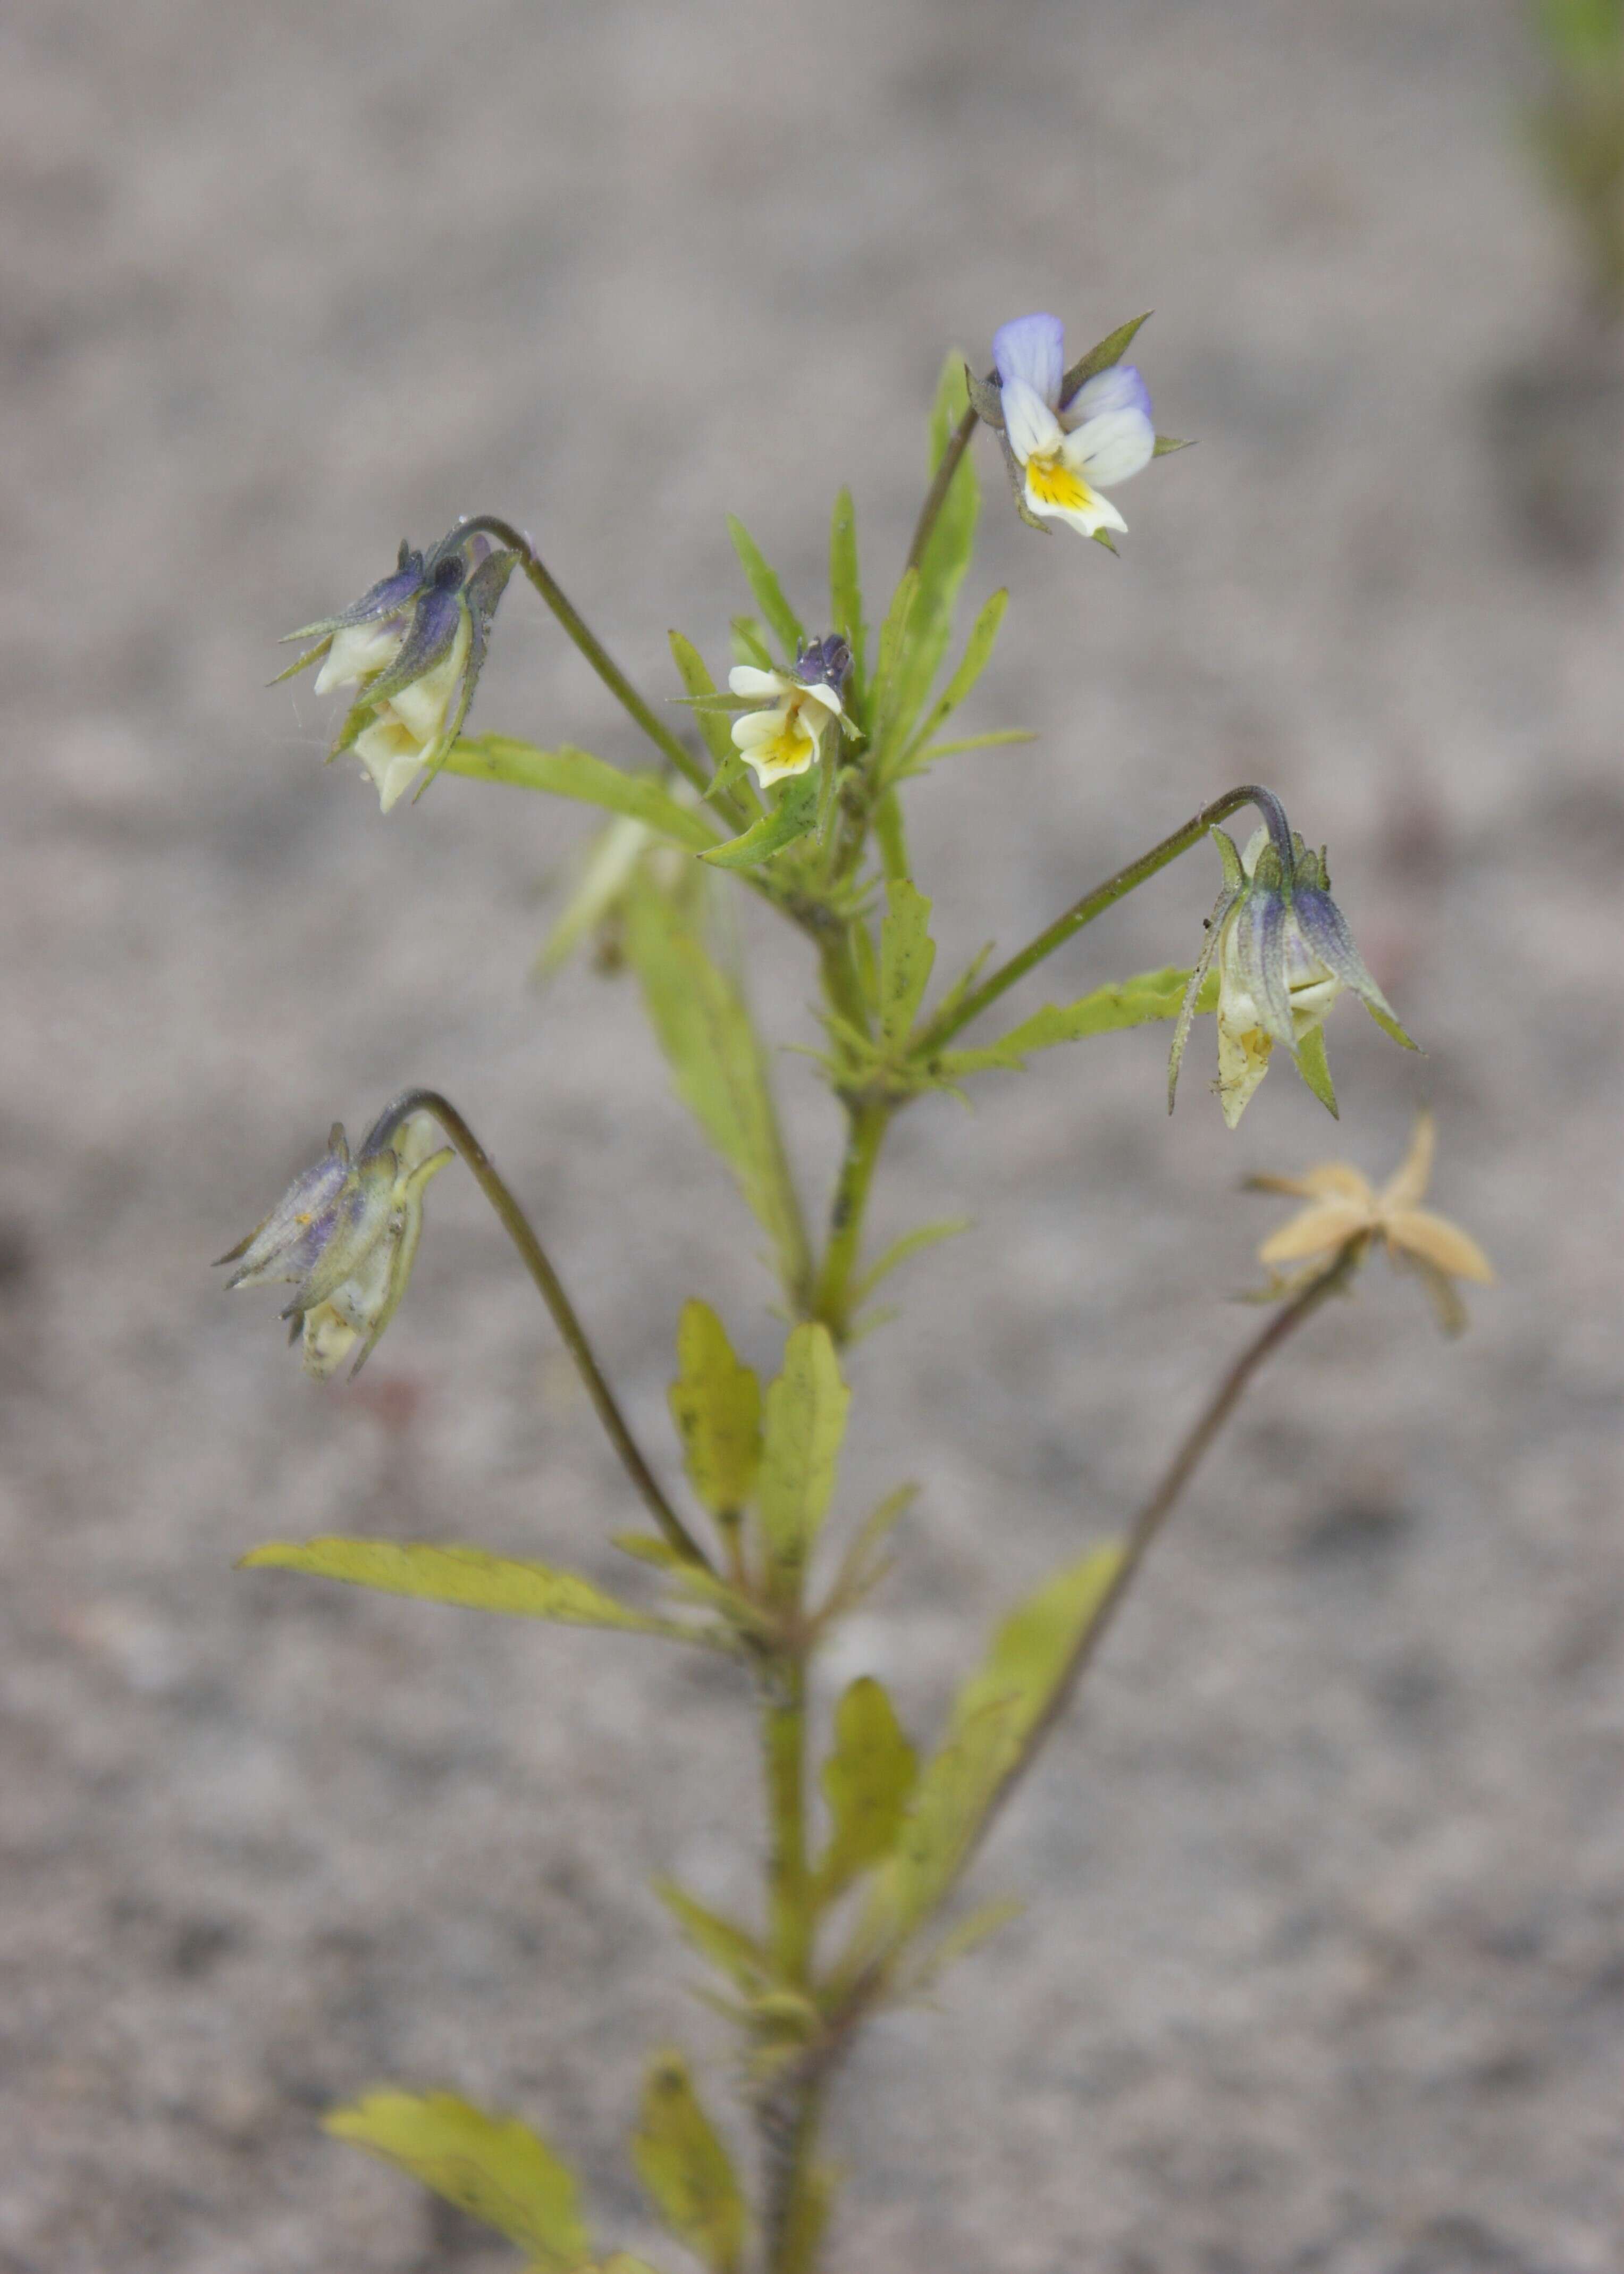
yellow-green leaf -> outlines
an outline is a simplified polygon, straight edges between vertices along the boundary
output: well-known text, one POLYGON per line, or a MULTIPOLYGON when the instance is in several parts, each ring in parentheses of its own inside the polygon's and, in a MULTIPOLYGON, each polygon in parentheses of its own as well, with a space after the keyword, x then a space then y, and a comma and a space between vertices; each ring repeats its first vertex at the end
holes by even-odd
MULTIPOLYGON (((1008 603, 1008 590, 999 589, 983 606, 972 629, 963 655, 941 697, 932 707, 896 770, 898 776, 934 756, 946 755, 950 749, 978 746, 984 738, 974 737, 970 743, 944 746, 932 752, 925 749, 939 727, 970 693, 989 660, 1008 603)), ((1002 741, 1030 739, 1024 730, 1010 730, 996 737, 1002 741)))
POLYGON ((758 1486, 760 1520, 780 1596, 796 1595, 818 1532, 832 1495, 849 1399, 827 1329, 815 1321, 794 1328, 786 1342, 784 1371, 766 1395, 763 1455, 758 1486))
POLYGON ((652 1882, 653 1891, 672 1913, 689 1946, 733 1981, 746 1995, 754 1996, 778 1980, 774 1966, 756 1939, 742 1927, 704 1907, 671 1879, 661 1877, 652 1882))
POLYGON ((878 1954, 897 1948, 931 1915, 952 1887, 973 1849, 985 1818, 1063 1691, 1065 1676, 1116 1577, 1122 1551, 1113 1543, 1094 1549, 1055 1574, 1000 1623, 985 1659, 956 1698, 944 1743, 921 1774, 896 1847, 876 1877, 851 1961, 859 1966, 878 1954))
POLYGON ((777 1118, 765 1060, 743 997, 734 981, 715 963, 695 930, 666 896, 640 875, 633 880, 627 909, 627 950, 643 990, 651 1022, 670 1065, 677 1090, 737 1178, 747 1202, 772 1239, 785 1289, 799 1302, 809 1274, 806 1238, 777 1118))
POLYGON ((888 888, 888 911, 881 924, 880 1013, 883 1040, 889 1047, 898 1048, 906 1041, 928 985, 936 950, 929 930, 932 903, 906 878, 892 880, 888 888))
POLYGON ((630 817, 689 850, 703 851, 718 842, 715 832, 701 815, 680 804, 650 774, 630 775, 584 751, 568 746, 548 751, 511 738, 492 734, 462 739, 444 763, 446 772, 469 778, 544 791, 630 817))
POLYGON ((673 2051, 657 2054, 648 2071, 638 2130, 632 2142, 632 2158, 640 2180, 671 2232, 718 2274, 738 2274, 748 2230, 746 2209, 729 2154, 698 2101, 683 2056, 673 2051))
POLYGON ((903 1732, 884 1688, 870 1676, 853 1681, 840 1698, 834 1718, 835 1747, 821 1774, 834 1827, 819 1873, 819 1898, 831 1901, 862 1871, 883 1859, 895 1842, 918 1771, 917 1754, 903 1732))
POLYGON ((671 1411, 683 1443, 687 1472, 697 1497, 712 1513, 722 1518, 735 1517, 754 1493, 762 1450, 761 1397, 757 1375, 735 1357, 721 1321, 707 1304, 691 1299, 682 1312, 677 1340, 679 1374, 669 1391, 671 1411))
POLYGON ((695 715, 716 768, 721 769, 738 755, 732 742, 729 719, 725 712, 703 708, 703 698, 714 697, 718 692, 714 681, 694 644, 674 629, 668 635, 671 651, 687 695, 702 702, 695 715))
POLYGON ((482 2111, 447 2093, 416 2096, 382 2089, 326 2118, 325 2129, 405 2171, 427 2187, 525 2248, 542 2274, 575 2274, 592 2255, 592 2242, 578 2208, 576 2181, 550 2148, 516 2118, 482 2111))
POLYGON ((761 614, 781 644, 786 663, 793 665, 802 643, 801 626, 784 595, 778 579, 740 520, 731 515, 728 518, 729 533, 761 614))
POLYGON ((918 1227, 892 1242, 854 1285, 850 1299, 852 1308, 856 1309, 891 1272, 917 1254, 943 1241, 973 1229, 973 1219, 963 1218, 940 1221, 918 1227))
POLYGON ((240 1559, 242 1568, 289 1570, 392 1593, 489 1612, 703 1641, 703 1633, 635 1611, 583 1577, 528 1561, 504 1558, 471 1547, 430 1545, 328 1536, 302 1543, 272 1542, 255 1548, 240 1559))
MULTIPOLYGON (((972 555, 979 509, 979 490, 972 451, 966 451, 958 465, 921 561, 919 593, 892 707, 897 731, 906 734, 927 697, 946 651, 958 595, 972 555)), ((929 463, 934 474, 968 404, 963 356, 950 352, 944 365, 930 421, 929 463)))
POLYGON ((831 628, 846 640, 853 659, 852 674, 846 700, 847 707, 861 725, 865 704, 865 640, 853 501, 849 488, 843 488, 838 496, 832 515, 830 553, 831 628))
MULTIPOLYGON (((1169 967, 1096 990, 1068 1005, 1046 1005, 990 1045, 947 1052, 931 1061, 931 1070, 949 1081, 982 1071, 1019 1069, 1031 1053, 1079 1039, 1177 1016, 1190 975, 1187 970, 1169 967)), ((1198 1000, 1197 1010, 1208 1011, 1216 1005, 1218 974, 1211 972, 1198 1000)))
POLYGON ((776 802, 739 835, 722 845, 712 845, 700 856, 716 867, 736 870, 755 867, 810 832, 816 824, 823 777, 814 769, 787 782, 776 802))

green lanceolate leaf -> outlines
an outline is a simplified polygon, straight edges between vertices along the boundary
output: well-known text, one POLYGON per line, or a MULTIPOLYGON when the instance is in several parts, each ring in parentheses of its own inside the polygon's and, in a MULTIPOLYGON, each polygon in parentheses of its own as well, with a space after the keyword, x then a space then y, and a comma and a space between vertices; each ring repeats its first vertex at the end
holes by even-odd
POLYGON ((721 1321, 708 1306, 695 1299, 683 1307, 677 1341, 679 1374, 669 1391, 671 1411, 683 1443, 687 1472, 696 1495, 712 1513, 725 1519, 736 1517, 753 1495, 762 1450, 761 1397, 757 1375, 735 1358, 721 1321))
POLYGON ((904 689, 912 626, 920 594, 920 577, 917 568, 907 568, 899 581, 881 628, 877 663, 870 704, 872 715, 871 739, 876 767, 883 769, 885 753, 894 736, 899 734, 898 710, 904 689))
POLYGON ((846 639, 853 659, 846 697, 846 707, 861 728, 865 725, 866 670, 865 654, 866 629, 864 625, 853 503, 849 487, 840 490, 832 516, 830 552, 831 629, 846 639))
POLYGON ((639 2127, 632 2142, 632 2160, 641 2182, 669 2230, 717 2274, 738 2274, 748 2235, 748 2214, 728 2153, 696 2097, 684 2059, 676 2052, 657 2054, 647 2074, 639 2127))
POLYGON ((531 967, 536 975, 547 978, 561 968, 585 938, 607 922, 616 907, 632 870, 655 840, 647 824, 621 816, 602 826, 586 848, 566 900, 531 967))
MULTIPOLYGON (((989 1046, 946 1052, 930 1061, 932 1072, 951 1081, 984 1070, 1019 1070, 1031 1053, 1099 1034, 1118 1031, 1144 1023, 1177 1017, 1190 975, 1187 970, 1170 967, 1099 989, 1069 1005, 1046 1005, 989 1046)), ((1216 1004, 1217 974, 1214 972, 1198 999, 1198 1010, 1211 1010, 1216 1004)))
POLYGON ((1319 1101, 1325 1105, 1334 1118, 1339 1118, 1337 1103, 1328 1065, 1322 1028, 1313 1028, 1300 1039, 1296 1050, 1296 1063, 1304 1081, 1319 1101))
POLYGON ((804 1231, 778 1127, 766 1065, 746 1003, 736 983, 714 961, 693 927, 663 893, 636 878, 628 897, 626 934, 628 955, 641 982, 652 1025, 672 1069, 676 1088, 710 1141, 733 1170, 748 1205, 771 1239, 786 1291, 798 1301, 810 1270, 804 1231))
POLYGON ((718 777, 726 777, 726 785, 749 791, 749 809, 754 811, 757 803, 748 780, 736 781, 743 768, 742 757, 731 741, 730 715, 726 710, 708 708, 706 698, 718 697, 715 682, 694 644, 674 629, 668 635, 672 655, 718 777))
POLYGON ((239 1568, 286 1570, 390 1593, 509 1615, 528 1616, 565 1624, 606 1628, 699 1641, 709 1639, 701 1630, 638 1612, 581 1577, 531 1562, 504 1558, 477 1548, 328 1536, 301 1543, 271 1542, 254 1548, 240 1559, 239 1568))
POLYGON ((888 1047, 899 1050, 910 1035, 933 968, 936 949, 929 930, 932 904, 909 880, 898 878, 888 885, 888 911, 882 922, 878 1005, 883 1039, 888 1047))
POLYGON ((1094 376, 1122 361, 1139 329, 1149 318, 1149 311, 1116 328, 1067 370, 1062 380, 1062 403, 1069 403, 1079 388, 1094 376))
POLYGON ((800 621, 786 599, 778 578, 741 522, 731 515, 728 519, 729 533, 762 616, 780 643, 785 660, 793 666, 804 639, 800 621))
POLYGON ((817 823, 822 777, 819 768, 812 768, 786 783, 777 803, 741 834, 723 845, 711 844, 701 857, 718 867, 738 870, 756 866, 812 831, 817 823))
MULTIPOLYGON (((956 471, 920 565, 920 592, 894 705, 896 732, 906 735, 925 701, 946 652, 958 595, 972 556, 979 510, 979 490, 972 453, 966 451, 956 471)), ((968 404, 963 357, 951 353, 944 366, 930 422, 929 467, 934 474, 968 404)))
POLYGON ((575 2274, 592 2255, 591 2240, 578 2209, 576 2180, 551 2149, 516 2118, 487 2112, 444 2092, 418 2097, 383 2089, 325 2119, 325 2129, 407 2172, 425 2187, 525 2248, 541 2274, 575 2274))
MULTIPOLYGON (((983 606, 973 628, 960 662, 896 768, 897 779, 918 770, 932 757, 946 754, 945 749, 926 749, 932 735, 973 689, 990 659, 1008 603, 1008 591, 1000 588, 983 606)), ((966 742, 946 747, 954 749, 979 746, 984 741, 1031 739, 1021 730, 1006 730, 992 737, 976 737, 966 742)))
POLYGON ((650 776, 628 774, 584 751, 568 747, 549 750, 496 734, 460 740, 445 763, 445 771, 462 776, 545 792, 628 816, 689 850, 703 851, 717 843, 716 833, 701 815, 681 805, 650 776))
POLYGON ((871 1591, 890 1567, 883 1551, 892 1529, 917 1495, 919 1487, 910 1482, 894 1489, 870 1514, 843 1555, 823 1615, 846 1610, 871 1591))
POLYGON ((734 663, 749 664, 763 669, 773 668, 773 659, 765 637, 763 627, 758 619, 741 614, 730 619, 734 663))
POLYGON ((896 1847, 876 1878, 852 1955, 858 1968, 899 1948, 950 1893, 973 1849, 982 1823, 1059 1696, 1074 1656, 1106 1599, 1120 1564, 1120 1548, 1108 1544, 1064 1568, 1019 1605, 999 1625, 983 1664, 959 1692, 944 1743, 921 1773, 896 1847))
POLYGON ((672 1913, 688 1945, 726 1977, 747 1996, 756 1996, 778 1979, 772 1962, 756 1939, 743 1928, 704 1907, 671 1879, 661 1877, 652 1882, 653 1891, 672 1913))
POLYGON ((853 1309, 862 1304, 886 1276, 912 1257, 939 1243, 973 1229, 973 1219, 943 1220, 919 1227, 892 1242, 862 1276, 852 1291, 850 1301, 853 1309))
POLYGON ((818 1898, 826 1902, 838 1895, 860 1873, 883 1860, 894 1845, 918 1772, 917 1755, 900 1727, 887 1693, 878 1681, 864 1676, 850 1684, 837 1705, 834 1722, 835 1747, 822 1773, 822 1783, 832 1819, 832 1834, 818 1874, 818 1898))
POLYGON ((766 1394, 764 1447, 758 1487, 760 1522, 773 1570, 775 1593, 786 1600, 795 1599, 833 1490, 849 1402, 828 1329, 816 1322, 796 1326, 786 1341, 784 1372, 770 1387, 766 1394))

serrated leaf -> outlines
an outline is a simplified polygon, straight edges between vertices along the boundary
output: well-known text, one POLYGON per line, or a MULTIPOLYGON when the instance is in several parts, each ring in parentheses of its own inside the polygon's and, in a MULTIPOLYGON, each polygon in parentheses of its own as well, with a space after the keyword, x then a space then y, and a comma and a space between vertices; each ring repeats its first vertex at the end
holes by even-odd
POLYGON ((849 1302, 853 1310, 863 1303, 885 1277, 908 1260, 933 1246, 973 1229, 973 1219, 944 1220, 921 1226, 892 1242, 853 1288, 849 1302))
POLYGON ((1151 312, 1147 312, 1115 329, 1068 369, 1063 378, 1061 395, 1063 405, 1070 403, 1080 387, 1101 372, 1120 363, 1151 312))
POLYGON ((672 1069, 676 1089, 714 1146, 733 1170, 747 1202, 771 1239, 785 1289, 798 1302, 810 1271, 804 1231, 778 1122, 766 1063, 744 999, 733 980, 718 967, 692 926, 664 894, 638 877, 628 893, 626 933, 628 955, 639 977, 653 1028, 672 1069))
POLYGON ((991 596, 979 613, 959 662, 943 693, 930 711, 897 767, 898 775, 917 769, 926 747, 940 726, 967 697, 983 672, 993 651, 1009 599, 1007 590, 1002 588, 991 596))
POLYGON ((733 870, 754 868, 808 833, 816 825, 822 780, 820 770, 815 767, 787 781, 777 802, 745 832, 723 845, 711 844, 701 857, 714 866, 733 870))
POLYGON ((849 488, 843 488, 838 496, 832 516, 830 551, 831 628, 846 640, 853 661, 846 699, 846 706, 861 727, 865 708, 866 680, 866 630, 864 627, 853 501, 849 488))
POLYGON ((257 1547, 239 1559, 239 1568, 286 1570, 381 1592, 508 1615, 527 1616, 560 1623, 654 1634, 673 1638, 705 1641, 703 1633, 625 1606, 588 1579, 536 1562, 506 1558, 471 1547, 428 1545, 326 1535, 304 1543, 274 1542, 257 1547))
POLYGON ((776 1970, 757 1940, 743 1928, 704 1907, 672 1879, 661 1876, 652 1882, 653 1891, 672 1913, 688 1945, 726 1977, 747 1996, 754 1996, 776 1980, 776 1970))
POLYGON ((882 1860, 894 1845, 918 1772, 918 1756, 902 1729, 883 1686, 871 1677, 861 1677, 847 1687, 837 1706, 834 1720, 835 1748, 822 1771, 822 1785, 832 1818, 832 1834, 817 1876, 819 1901, 831 1901, 861 1872, 882 1860))
POLYGON ((933 968, 936 948, 929 930, 932 903, 907 879, 891 880, 887 890, 887 913, 882 922, 878 1005, 883 1038, 888 1048, 900 1048, 911 1032, 933 968))
MULTIPOLYGON (((950 1081, 989 1070, 1019 1070, 1033 1052, 1100 1034, 1118 1031, 1144 1023, 1177 1017, 1190 975, 1187 970, 1170 967, 1099 989, 1068 1005, 1046 1005, 991 1045, 944 1053, 930 1061, 931 1071, 950 1081)), ((1216 1003, 1217 975, 1214 972, 1203 989, 1197 1009, 1210 1010, 1216 1003)))
POLYGON ((758 1517, 771 1563, 775 1593, 783 1600, 796 1598, 818 1532, 832 1496, 849 1400, 828 1329, 818 1321, 793 1328, 786 1344, 784 1371, 766 1391, 763 1455, 758 1483, 758 1517))
POLYGON ((718 841, 702 815, 680 805, 652 776, 628 774, 584 751, 567 746, 549 751, 515 739, 492 734, 462 739, 443 764, 446 772, 552 794, 630 817, 689 850, 703 851, 718 841))
POLYGON ((737 1517, 754 1493, 762 1450, 761 1397, 757 1374, 735 1357, 721 1321, 708 1306, 695 1299, 683 1306, 677 1340, 679 1374, 669 1391, 670 1408, 683 1444, 687 1472, 697 1497, 712 1513, 724 1519, 737 1517))
POLYGON ((901 1946, 936 1909, 957 1881, 988 1813, 1058 1697, 1074 1654, 1109 1594, 1122 1557, 1119 1546, 1100 1547, 1052 1576, 1001 1622, 981 1668, 962 1688, 955 1702, 944 1742, 921 1773, 895 1849, 876 1876, 850 1962, 858 1967, 901 1946))
POLYGON ((670 2231, 718 2274, 739 2274, 748 2233, 748 2214, 728 2153, 696 2097, 684 2059, 676 2052, 657 2054, 647 2074, 639 2128, 632 2141, 632 2159, 639 2179, 670 2231))
POLYGON ((575 2274, 591 2255, 593 2244, 579 2210, 575 2177, 547 2145, 515 2117, 486 2112, 446 2092, 418 2096, 382 2089, 326 2117, 324 2129, 403 2170, 423 2185, 526 2249, 541 2274, 575 2274))
POLYGON ((748 581, 761 615, 780 643, 786 662, 793 665, 804 641, 801 623, 786 599, 778 578, 740 520, 730 515, 727 524, 733 546, 748 581))

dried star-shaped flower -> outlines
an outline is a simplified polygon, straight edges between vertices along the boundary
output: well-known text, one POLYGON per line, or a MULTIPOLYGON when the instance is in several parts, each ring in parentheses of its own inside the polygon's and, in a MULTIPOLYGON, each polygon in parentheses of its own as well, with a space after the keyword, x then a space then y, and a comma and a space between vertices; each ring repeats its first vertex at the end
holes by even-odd
POLYGON ((1357 1246, 1384 1246, 1395 1268, 1410 1271, 1420 1279, 1445 1332, 1456 1335, 1467 1325, 1467 1314, 1455 1282, 1463 1279, 1491 1285, 1493 1271, 1478 1243, 1447 1218, 1419 1205, 1430 1180, 1435 1148, 1435 1126, 1430 1111, 1418 1117, 1409 1150, 1395 1175, 1378 1191, 1358 1169, 1340 1161, 1320 1164, 1298 1177, 1257 1176, 1249 1180, 1250 1187, 1299 1197, 1310 1203, 1261 1244, 1259 1256, 1274 1276, 1268 1294, 1289 1293, 1323 1267, 1324 1259, 1357 1246), (1307 1274, 1281 1274, 1281 1266, 1309 1265, 1307 1274))

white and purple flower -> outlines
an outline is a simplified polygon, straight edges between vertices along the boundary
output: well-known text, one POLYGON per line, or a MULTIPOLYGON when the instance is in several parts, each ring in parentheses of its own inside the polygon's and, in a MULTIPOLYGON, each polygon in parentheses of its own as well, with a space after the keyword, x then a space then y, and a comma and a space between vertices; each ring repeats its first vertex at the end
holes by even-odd
POLYGON ((743 664, 733 667, 728 675, 731 693, 767 706, 744 713, 732 724, 732 739, 763 787, 808 771, 821 755, 823 735, 832 722, 846 722, 841 691, 850 664, 850 651, 844 640, 832 636, 808 643, 799 652, 793 674, 743 664))
POLYGON ((1030 515, 1064 522, 1086 536, 1126 530, 1127 523, 1105 493, 1143 470, 1157 451, 1148 391, 1137 367, 1119 361, 1068 385, 1062 321, 1052 314, 1036 313, 1005 323, 994 336, 999 411, 1020 500, 1030 515))

